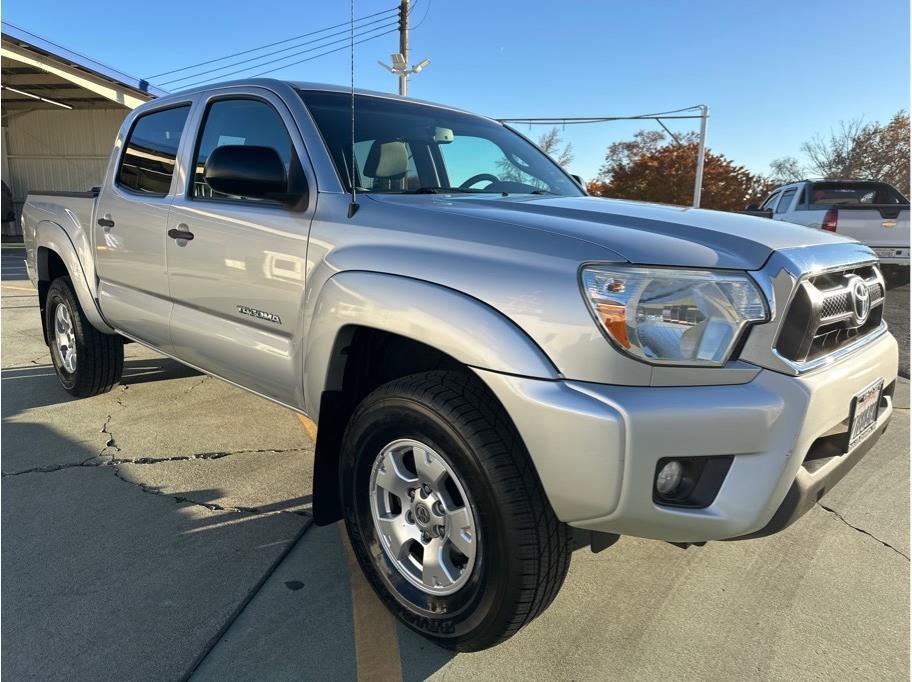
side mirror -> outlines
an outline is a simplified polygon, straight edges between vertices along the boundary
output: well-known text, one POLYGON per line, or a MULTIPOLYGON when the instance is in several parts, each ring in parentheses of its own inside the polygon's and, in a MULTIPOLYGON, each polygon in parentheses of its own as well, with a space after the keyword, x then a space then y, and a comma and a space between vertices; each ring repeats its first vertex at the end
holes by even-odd
POLYGON ((750 203, 746 208, 747 211, 759 211, 760 209, 759 205, 755 203, 750 203))
POLYGON ((585 183, 583 179, 580 175, 574 174, 570 174, 570 177, 577 182, 577 184, 581 187, 585 189, 585 183))
POLYGON ((290 192, 288 175, 279 154, 274 148, 249 145, 224 145, 218 147, 211 152, 205 165, 204 176, 206 181, 213 190, 226 194, 251 198, 274 199, 286 204, 296 204, 301 198, 301 192, 294 193, 290 192))

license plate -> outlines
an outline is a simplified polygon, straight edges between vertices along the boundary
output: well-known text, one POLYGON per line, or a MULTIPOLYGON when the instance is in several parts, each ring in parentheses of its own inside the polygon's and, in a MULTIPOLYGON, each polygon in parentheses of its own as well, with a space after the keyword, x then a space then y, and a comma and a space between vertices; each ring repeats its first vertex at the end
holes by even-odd
POLYGON ((881 379, 862 391, 853 398, 850 409, 849 435, 849 446, 850 450, 860 441, 866 437, 875 427, 879 410, 881 393, 884 381, 881 379))

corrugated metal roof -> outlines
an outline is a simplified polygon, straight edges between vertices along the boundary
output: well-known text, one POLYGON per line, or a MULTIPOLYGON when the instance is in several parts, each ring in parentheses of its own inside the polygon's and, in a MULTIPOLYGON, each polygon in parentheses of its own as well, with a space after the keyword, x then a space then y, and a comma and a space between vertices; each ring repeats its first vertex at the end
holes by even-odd
POLYGON ((142 94, 158 97, 168 95, 167 91, 152 85, 146 81, 127 74, 23 29, 3 20, 2 25, 2 37, 47 55, 67 64, 74 66, 142 94))

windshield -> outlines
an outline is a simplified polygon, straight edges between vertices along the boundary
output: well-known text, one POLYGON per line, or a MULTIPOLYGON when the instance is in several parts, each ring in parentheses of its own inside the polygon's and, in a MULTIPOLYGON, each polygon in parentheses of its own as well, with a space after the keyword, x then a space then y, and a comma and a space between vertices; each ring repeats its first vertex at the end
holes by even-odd
MULTIPOLYGON (((406 193, 470 192, 489 193, 530 193, 580 196, 584 193, 551 159, 519 135, 505 127, 484 118, 437 107, 371 96, 355 95, 355 174, 357 190, 363 192, 406 193)), ((351 98, 350 94, 321 91, 300 91, 301 95, 323 137, 346 188, 351 190, 351 98)))

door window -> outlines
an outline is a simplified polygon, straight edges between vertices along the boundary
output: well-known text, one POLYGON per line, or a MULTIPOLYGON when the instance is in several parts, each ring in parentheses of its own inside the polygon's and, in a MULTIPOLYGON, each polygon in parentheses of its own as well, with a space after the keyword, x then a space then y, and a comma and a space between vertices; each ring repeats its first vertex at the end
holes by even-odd
POLYGON ((783 192, 783 193, 775 212, 777 214, 785 213, 789 209, 797 189, 791 189, 783 192))
POLYGON ((197 146, 194 164, 194 179, 190 193, 191 198, 211 198, 262 203, 277 203, 270 200, 247 198, 229 195, 213 190, 205 180, 205 164, 212 151, 222 145, 248 145, 270 147, 277 151, 288 174, 293 156, 293 145, 282 118, 272 106, 262 100, 250 99, 217 100, 208 107, 197 146))
POLYGON ((190 105, 186 105, 150 113, 139 117, 134 124, 127 140, 116 180, 117 185, 133 192, 150 195, 165 196, 169 192, 182 131, 190 109, 190 105))
POLYGON ((777 200, 780 195, 778 191, 766 199, 761 206, 759 210, 772 210, 775 206, 777 200))

